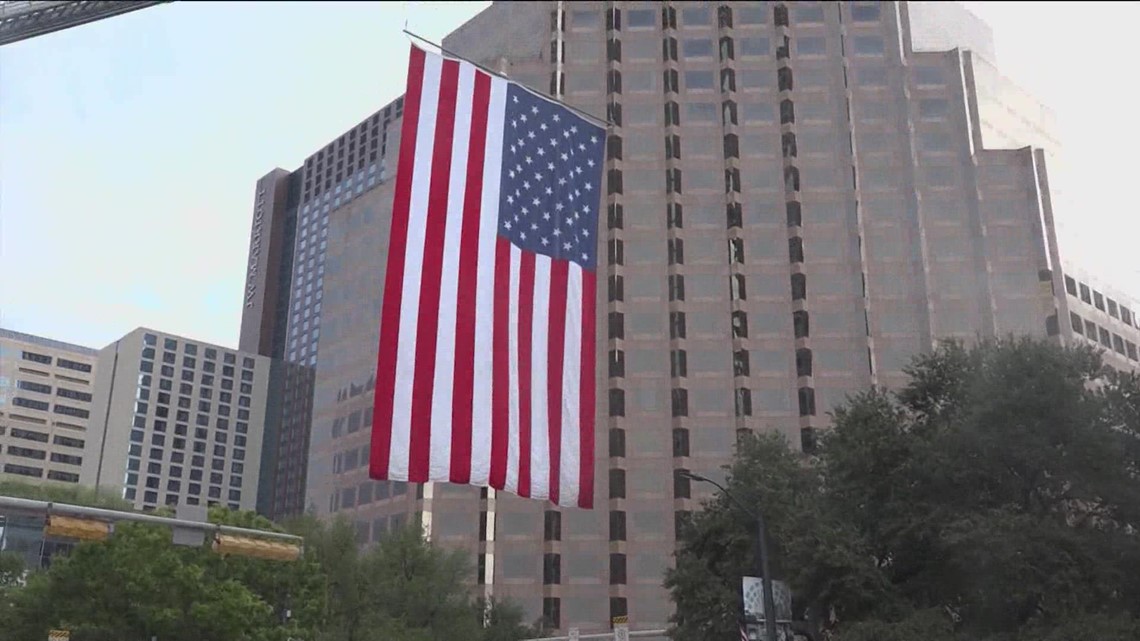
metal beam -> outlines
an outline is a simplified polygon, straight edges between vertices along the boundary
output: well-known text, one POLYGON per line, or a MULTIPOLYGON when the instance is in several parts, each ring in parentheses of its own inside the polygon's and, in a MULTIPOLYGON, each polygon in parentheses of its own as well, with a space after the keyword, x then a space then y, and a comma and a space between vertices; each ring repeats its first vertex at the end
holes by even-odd
POLYGON ((0 46, 47 34, 160 4, 167 3, 172 0, 149 1, 107 0, 83 1, 9 0, 0 3, 0 46))
POLYGON ((0 512, 4 509, 43 515, 54 514, 107 521, 112 523, 126 521, 163 525, 185 530, 199 531, 205 533, 216 533, 264 539, 272 539, 300 545, 304 545, 302 537, 290 534, 203 522, 157 516, 149 514, 111 510, 12 497, 0 496, 0 512))

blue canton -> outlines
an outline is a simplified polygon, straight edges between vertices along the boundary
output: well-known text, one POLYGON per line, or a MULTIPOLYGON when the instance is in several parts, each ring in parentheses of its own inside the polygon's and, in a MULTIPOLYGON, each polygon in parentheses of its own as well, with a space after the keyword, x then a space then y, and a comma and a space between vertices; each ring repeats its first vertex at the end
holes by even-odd
POLYGON ((562 105, 540 97, 512 83, 507 88, 499 214, 499 234, 525 251, 574 262, 589 270, 595 269, 597 262, 597 237, 602 175, 604 162, 605 131, 562 105))

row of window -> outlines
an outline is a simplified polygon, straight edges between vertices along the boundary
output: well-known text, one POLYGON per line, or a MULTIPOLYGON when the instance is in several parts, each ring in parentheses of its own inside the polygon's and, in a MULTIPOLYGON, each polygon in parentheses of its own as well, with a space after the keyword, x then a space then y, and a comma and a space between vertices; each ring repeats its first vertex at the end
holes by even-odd
MULTIPOLYGON (((228 433, 223 431, 217 431, 213 433, 215 437, 214 456, 225 456, 228 433)), ((159 433, 151 433, 150 444, 156 447, 166 447, 166 435, 159 433)), ((130 443, 145 443, 145 431, 138 429, 133 429, 130 434, 130 443)), ((176 436, 171 439, 171 446, 177 451, 185 451, 187 443, 186 438, 176 436)), ((192 445, 194 453, 205 453, 208 443, 204 440, 195 440, 192 445)), ((247 437, 239 434, 234 436, 234 448, 244 448, 247 443, 247 437)), ((239 449, 235 451, 235 460, 244 460, 244 450, 239 449), (238 457, 237 453, 241 451, 241 458, 238 457)), ((186 427, 181 425, 176 425, 176 429, 186 427)))
MULTIPOLYGON (((17 388, 23 390, 48 395, 52 393, 52 386, 46 384, 25 380, 19 380, 17 383, 17 388)), ((60 387, 55 389, 56 395, 61 397, 84 402, 92 402, 92 394, 60 387)))
MULTIPOLYGON (((56 445, 73 448, 82 449, 85 445, 85 440, 59 435, 52 436, 46 433, 21 428, 13 427, 8 432, 12 437, 39 443, 47 443, 51 441, 56 445)), ((0 425, 0 435, 2 435, 6 428, 0 425)))
MULTIPOLYGON (((154 374, 154 361, 144 359, 139 364, 140 373, 154 374)), ((162 364, 159 371, 161 376, 166 377, 173 378, 175 373, 174 366, 167 364, 162 364)), ((214 384, 215 374, 203 373, 200 378, 200 384, 207 386, 211 386, 214 384)), ((182 381, 193 382, 195 378, 193 369, 182 369, 180 377, 182 381)), ((252 382, 254 379, 254 370, 242 369, 240 375, 241 380, 247 382, 252 382)), ((223 389, 232 389, 233 383, 233 379, 228 377, 224 377, 221 384, 223 389)))
POLYGON ((89 411, 84 409, 57 404, 53 406, 47 402, 19 397, 12 398, 12 405, 28 409, 45 412, 49 411, 49 406, 53 413, 79 418, 85 419, 89 418, 89 411))
MULTIPOLYGON (((158 490, 143 490, 142 497, 143 507, 146 511, 158 508, 158 490)), ((213 507, 221 504, 221 488, 210 487, 209 492, 209 499, 206 505, 213 507)), ((229 509, 234 510, 240 509, 240 492, 231 489, 228 496, 229 500, 226 504, 229 509)), ((164 498, 164 505, 172 507, 180 504, 180 495, 167 493, 164 498)), ((139 494, 136 488, 124 488, 123 499, 135 502, 139 494)), ((200 505, 201 501, 200 496, 187 496, 184 501, 188 505, 200 505)))
MULTIPOLYGON (((233 462, 231 466, 231 473, 244 473, 245 450, 235 450, 233 454, 233 462)), ((215 471, 225 471, 224 447, 220 452, 215 446, 214 457, 211 462, 211 469, 215 471)), ((150 447, 148 458, 152 461, 164 461, 166 451, 161 447, 150 447)), ((192 455, 190 465, 194 468, 205 468, 205 452, 201 451, 192 455)), ((174 466, 182 466, 185 462, 185 453, 181 451, 170 451, 170 463, 174 466)), ((143 446, 141 442, 133 442, 129 444, 128 455, 135 458, 141 457, 143 446)))
MULTIPOLYGON (((44 478, 44 468, 11 463, 6 463, 3 467, 4 473, 33 478, 44 478)), ((78 473, 55 470, 48 470, 47 477, 50 480, 72 483, 79 483, 79 477, 78 473)))
MULTIPOLYGON (((767 25, 767 9, 765 3, 749 2, 731 6, 726 4, 716 7, 715 15, 712 6, 706 5, 684 7, 680 9, 680 22, 677 18, 678 11, 675 7, 667 6, 658 11, 650 8, 625 10, 613 8, 604 11, 576 9, 569 12, 569 19, 562 21, 563 28, 574 30, 593 30, 601 28, 604 19, 606 31, 666 29, 711 27, 724 28, 740 28, 767 25)), ((826 20, 823 3, 805 1, 793 3, 791 13, 785 5, 775 6, 775 19, 777 26, 787 26, 790 19, 799 24, 822 23, 826 20)), ((856 23, 875 23, 881 20, 881 8, 878 2, 848 2, 850 21, 856 23)), ((552 13, 552 30, 557 29, 557 15, 552 13)))
MULTIPOLYGON (((138 383, 139 391, 139 399, 148 400, 153 383, 153 376, 149 373, 140 374, 138 383)), ((201 386, 200 391, 200 397, 210 399, 213 392, 205 389, 214 385, 214 375, 203 374, 199 380, 201 386)), ((168 373, 164 369, 161 374, 164 378, 159 378, 159 391, 164 392, 173 392, 172 370, 168 373)), ((187 377, 184 372, 183 378, 185 382, 179 383, 179 393, 183 396, 193 396, 193 377, 187 377)), ((222 393, 232 392, 234 388, 234 380, 229 378, 222 378, 220 385, 222 393)), ((253 389, 252 382, 244 381, 239 384, 238 388, 239 394, 252 394, 253 389)))
POLYGON ((406 495, 408 491, 408 483, 389 481, 374 482, 370 481, 357 486, 342 488, 338 491, 334 491, 331 500, 330 509, 334 511, 368 505, 372 503, 400 497, 406 495))
POLYGON ((24 350, 22 353, 22 359, 28 361, 46 365, 51 365, 54 363, 58 367, 85 373, 90 373, 93 369, 91 364, 87 363, 82 363, 61 357, 53 358, 52 356, 24 350))
MULTIPOLYGON (((157 346, 157 336, 148 333, 143 336, 144 355, 150 347, 150 358, 153 358, 154 350, 157 346)), ((205 347, 202 351, 203 358, 208 361, 216 361, 220 352, 214 347, 205 347)), ((174 338, 163 338, 163 349, 172 352, 178 352, 179 341, 174 338)), ((183 346, 183 353, 189 356, 199 356, 199 345, 194 343, 186 342, 183 346)), ((222 351, 222 362, 227 365, 235 365, 237 361, 237 355, 231 352, 222 351)), ((243 357, 243 368, 254 369, 257 361, 251 357, 243 357)))
POLYGON ((1134 361, 1140 360, 1140 355, 1136 344, 1105 328, 1098 325, 1092 321, 1084 319, 1075 312, 1070 312, 1071 326, 1074 332, 1102 345, 1102 346, 1134 361))
POLYGON ((9 445, 6 450, 7 455, 36 460, 49 460, 56 463, 78 466, 82 464, 82 457, 58 452, 52 452, 49 457, 46 451, 37 449, 29 448, 13 445, 9 445))
POLYGON ((1099 310, 1106 313, 1131 327, 1140 328, 1140 317, 1130 308, 1092 289, 1086 283, 1079 283, 1073 278, 1069 276, 1064 277, 1066 291, 1069 295, 1079 299, 1084 303, 1095 306, 1099 310))

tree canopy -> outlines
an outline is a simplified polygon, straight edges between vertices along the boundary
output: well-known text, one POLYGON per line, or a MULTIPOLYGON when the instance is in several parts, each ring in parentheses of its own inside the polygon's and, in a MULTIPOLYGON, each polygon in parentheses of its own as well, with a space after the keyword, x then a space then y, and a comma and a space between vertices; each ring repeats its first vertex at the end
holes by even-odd
MULTIPOLYGON (((909 383, 898 391, 870 390, 851 398, 834 412, 834 425, 810 458, 793 452, 776 436, 744 438, 728 474, 728 491, 763 510, 768 524, 774 577, 791 584, 797 617, 843 641, 1064 641, 1094 638, 1108 640, 1140 639, 1140 543, 1134 528, 1140 515, 1140 380, 1105 368, 1096 352, 1025 338, 966 345, 952 342, 913 360, 907 371, 909 383)), ((754 567, 752 518, 718 495, 685 531, 675 566, 665 579, 676 603, 675 636, 679 641, 736 638, 740 613, 740 576, 754 567)))

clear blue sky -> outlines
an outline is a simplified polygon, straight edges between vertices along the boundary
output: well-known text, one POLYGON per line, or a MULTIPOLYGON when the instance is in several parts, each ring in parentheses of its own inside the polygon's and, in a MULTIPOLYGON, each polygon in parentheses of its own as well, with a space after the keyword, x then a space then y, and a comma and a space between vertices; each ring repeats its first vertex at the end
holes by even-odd
MULTIPOLYGON (((488 3, 178 2, 0 48, 0 326, 99 347, 141 324, 226 345, 237 344, 254 180, 274 167, 295 168, 306 156, 403 91, 408 43, 401 31, 407 19, 410 29, 437 41, 488 3)), ((1026 29, 1024 3, 966 3, 994 28, 1000 68, 1056 111, 1069 172, 1064 216, 1085 234, 1062 245, 1062 251, 1140 298, 1140 272, 1135 255, 1140 242, 1132 163, 1122 150, 1140 146, 1140 123, 1134 114, 1133 84, 1123 70, 1135 68, 1140 57, 1133 41, 1140 5, 1133 3, 1082 3, 1080 14, 1097 16, 1096 36, 1073 39, 1071 3, 1041 3, 1033 6, 1033 30, 1026 29)))

